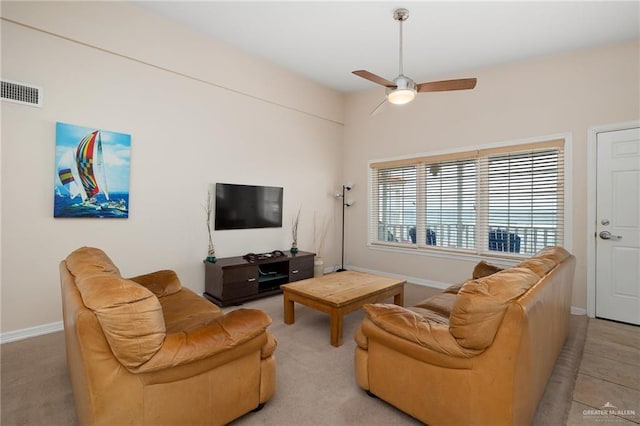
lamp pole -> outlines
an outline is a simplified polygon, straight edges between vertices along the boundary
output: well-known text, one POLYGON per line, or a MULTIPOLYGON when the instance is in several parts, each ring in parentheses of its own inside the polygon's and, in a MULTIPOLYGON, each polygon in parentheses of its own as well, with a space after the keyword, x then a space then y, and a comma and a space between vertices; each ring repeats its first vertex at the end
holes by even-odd
POLYGON ((348 184, 346 185, 342 185, 342 192, 337 196, 343 200, 341 200, 342 204, 342 240, 341 263, 341 267, 336 272, 347 271, 344 267, 344 261, 345 233, 344 235, 345 227, 345 207, 352 205, 346 201, 346 191, 351 190, 352 185, 348 184))

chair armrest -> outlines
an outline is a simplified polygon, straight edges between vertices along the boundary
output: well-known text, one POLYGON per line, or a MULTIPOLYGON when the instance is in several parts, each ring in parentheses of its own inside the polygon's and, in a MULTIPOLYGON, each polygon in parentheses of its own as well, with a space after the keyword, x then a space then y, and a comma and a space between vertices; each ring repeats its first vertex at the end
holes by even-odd
POLYGON ((265 343, 260 357, 265 358, 272 354, 276 344, 275 338, 269 339, 266 329, 271 323, 271 318, 265 313, 259 310, 251 309, 238 309, 216 319, 211 323, 193 329, 167 335, 162 346, 148 361, 136 368, 128 369, 135 373, 144 373, 166 369, 215 356, 238 347, 262 334, 265 334, 265 343))
MULTIPOLYGON (((410 356, 423 361, 455 368, 465 368, 468 360, 482 352, 481 350, 468 349, 459 345, 454 336, 450 333, 448 324, 441 323, 400 306, 389 304, 370 304, 364 306, 366 317, 362 325, 362 333, 369 339, 369 347, 371 347, 370 341, 374 339, 410 356)), ((359 347, 363 347, 360 341, 359 347)))
POLYGON ((272 356, 275 350, 277 345, 277 341, 274 335, 270 333, 267 333, 267 342, 262 346, 261 351, 261 359, 266 359, 272 356))
POLYGON ((137 276, 129 279, 149 289, 157 297, 163 297, 180 291, 182 287, 179 279, 175 271, 169 270, 161 270, 154 272, 137 276))

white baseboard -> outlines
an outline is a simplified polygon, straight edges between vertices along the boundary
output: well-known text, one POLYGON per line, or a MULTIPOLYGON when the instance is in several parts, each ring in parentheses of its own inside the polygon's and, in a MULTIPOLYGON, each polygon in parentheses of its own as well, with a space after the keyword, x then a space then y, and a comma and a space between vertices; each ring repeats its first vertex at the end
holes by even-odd
POLYGON ((63 330, 63 322, 61 321, 51 323, 8 332, 0 333, 0 344, 2 344, 25 339, 55 332, 63 330))
POLYGON ((587 311, 586 309, 572 306, 571 309, 571 314, 574 315, 587 315, 587 311))

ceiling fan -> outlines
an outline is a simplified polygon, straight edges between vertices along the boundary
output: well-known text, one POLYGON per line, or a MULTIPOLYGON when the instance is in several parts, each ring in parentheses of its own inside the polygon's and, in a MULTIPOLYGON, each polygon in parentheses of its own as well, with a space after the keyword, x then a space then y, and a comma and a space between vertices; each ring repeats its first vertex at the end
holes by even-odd
POLYGON ((472 89, 476 86, 477 78, 472 78, 436 81, 417 84, 410 78, 403 75, 403 39, 402 24, 409 18, 409 10, 401 8, 394 11, 393 18, 399 22, 400 28, 399 69, 399 75, 392 81, 391 81, 365 70, 359 70, 353 71, 353 74, 380 85, 386 87, 386 99, 371 113, 373 114, 387 101, 393 104, 400 105, 411 102, 415 97, 417 93, 443 91, 463 90, 472 89))

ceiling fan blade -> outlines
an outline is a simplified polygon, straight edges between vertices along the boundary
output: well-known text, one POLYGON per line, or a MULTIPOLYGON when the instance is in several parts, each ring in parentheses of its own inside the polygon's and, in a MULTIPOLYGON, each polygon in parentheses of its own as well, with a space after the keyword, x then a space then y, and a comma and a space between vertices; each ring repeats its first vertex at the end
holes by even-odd
POLYGON ((417 85, 417 92, 433 92, 442 91, 465 90, 471 89, 475 88, 477 82, 477 78, 469 78, 467 79, 463 79, 447 80, 430 82, 422 83, 417 85))
POLYGON ((357 70, 352 72, 354 74, 365 79, 375 83, 387 87, 394 88, 397 86, 392 82, 372 73, 365 70, 357 70))
POLYGON ((381 103, 377 105, 375 109, 371 111, 370 116, 376 115, 378 113, 383 109, 383 107, 387 102, 387 98, 385 98, 381 103))

